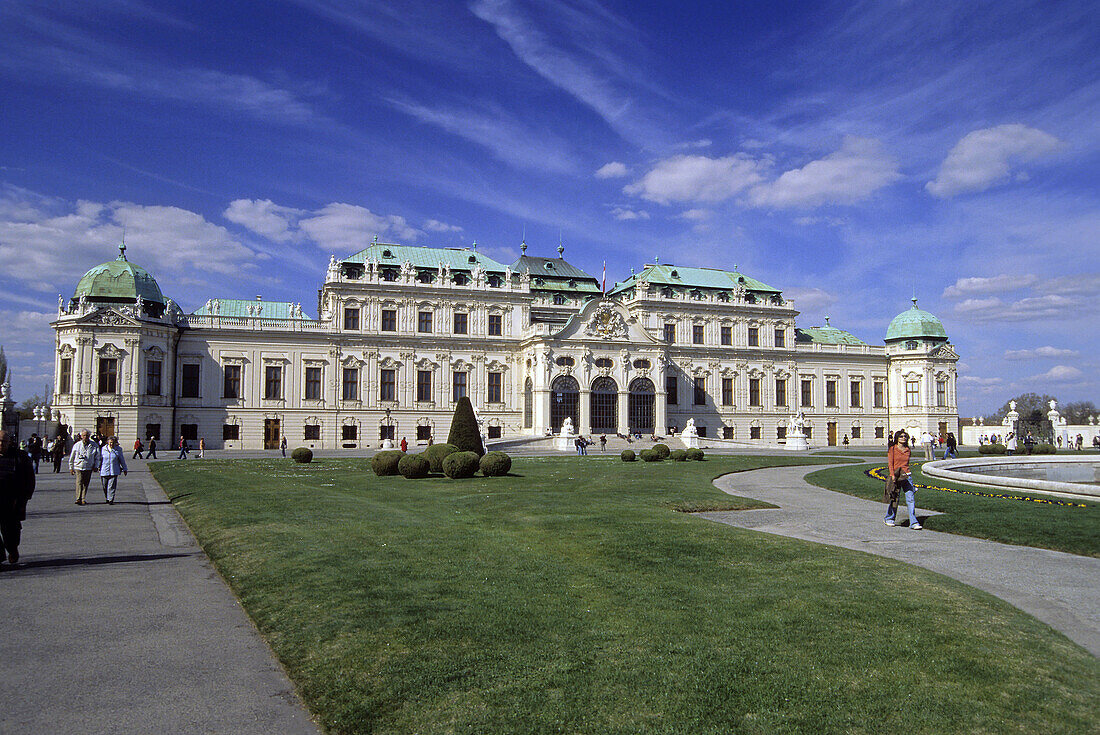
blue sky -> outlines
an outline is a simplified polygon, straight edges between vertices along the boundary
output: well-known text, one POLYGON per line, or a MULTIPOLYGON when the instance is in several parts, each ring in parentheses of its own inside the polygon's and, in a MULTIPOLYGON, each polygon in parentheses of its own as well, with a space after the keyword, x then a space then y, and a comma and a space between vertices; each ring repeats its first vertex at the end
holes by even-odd
POLYGON ((378 237, 408 244, 477 246, 500 260, 513 260, 524 231, 532 254, 552 254, 561 236, 569 260, 597 275, 606 259, 610 282, 651 261, 739 268, 794 297, 803 327, 831 322, 874 344, 915 292, 922 307, 940 316, 961 355, 960 410, 966 416, 989 412, 1026 389, 1100 403, 1100 200, 1100 24, 1093 2, 566 2, 282 0, 255 2, 8 2, 0 5, 0 333, 15 374, 15 396, 29 396, 51 379, 52 319, 58 292, 69 296, 83 270, 114 256, 124 226, 130 259, 153 271, 166 294, 190 310, 212 296, 301 301, 311 311, 329 254, 348 255, 378 237))

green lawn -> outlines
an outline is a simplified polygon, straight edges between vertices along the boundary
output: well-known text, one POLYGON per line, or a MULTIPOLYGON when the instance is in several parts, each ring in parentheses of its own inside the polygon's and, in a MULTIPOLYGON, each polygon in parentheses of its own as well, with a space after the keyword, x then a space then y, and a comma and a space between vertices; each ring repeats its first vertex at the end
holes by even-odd
POLYGON ((153 471, 298 685, 306 702, 328 730, 339 733, 811 733, 1085 732, 1100 722, 1100 662, 1059 634, 1000 600, 949 579, 889 559, 736 529, 672 510, 678 506, 719 506, 730 500, 709 483, 723 472, 815 461, 796 457, 717 457, 701 463, 627 463, 596 458, 516 458, 512 476, 454 481, 372 477, 364 460, 323 460, 299 467, 284 460, 155 463, 153 471))
MULTIPOLYGON (((939 511, 945 515, 928 516, 922 523, 929 529, 988 539, 1011 544, 1039 547, 1100 558, 1100 504, 1074 500, 1066 500, 1041 494, 1014 493, 928 478, 921 473, 919 464, 913 463, 913 477, 915 483, 964 491, 955 493, 917 487, 917 509, 939 511), (1033 502, 1017 498, 1032 498, 1040 502, 1033 502), (1008 497, 985 497, 990 495, 1003 495, 1008 497)), ((865 472, 869 466, 885 466, 885 459, 881 464, 839 467, 810 473, 805 480, 820 487, 882 502, 883 482, 867 476, 865 472)))

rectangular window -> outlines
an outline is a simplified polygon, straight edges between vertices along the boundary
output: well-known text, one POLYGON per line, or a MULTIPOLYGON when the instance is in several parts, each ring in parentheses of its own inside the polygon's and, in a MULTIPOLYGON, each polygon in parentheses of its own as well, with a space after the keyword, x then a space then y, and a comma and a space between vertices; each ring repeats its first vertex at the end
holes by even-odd
POLYGON ((915 380, 905 381, 905 397, 906 401, 905 405, 909 407, 919 406, 919 382, 915 380))
POLYGON ((381 439, 388 439, 393 440, 395 437, 395 426, 391 424, 380 426, 379 437, 381 439))
POLYGON ((666 403, 669 405, 678 405, 678 382, 677 377, 673 375, 666 376, 666 403))
POLYGON ((730 440, 734 439, 734 426, 723 426, 723 434, 722 438, 725 439, 730 440))
POLYGON ((800 405, 804 407, 810 407, 813 405, 812 396, 812 391, 813 385, 812 380, 804 379, 801 382, 801 401, 800 405))
POLYGON ((98 388, 98 394, 113 394, 117 393, 117 359, 107 358, 100 358, 99 363, 98 388))
POLYGON ((947 382, 941 380, 936 382, 937 398, 937 406, 942 407, 947 405, 947 382))
POLYGON ((200 365, 193 363, 181 365, 181 385, 180 396, 184 398, 198 398, 200 394, 200 365))
POLYGON ((775 379, 775 406, 787 406, 786 383, 788 382, 784 379, 775 379))
POLYGON ((878 425, 875 429, 875 439, 885 439, 885 432, 884 427, 878 425))
POLYGON ((397 332, 397 313, 396 309, 383 309, 381 312, 381 331, 386 332, 397 332))
POLYGON ((265 367, 264 398, 268 400, 278 400, 282 398, 282 367, 275 365, 269 365, 265 367))
POLYGON ((223 398, 230 399, 241 399, 241 384, 242 366, 233 364, 228 364, 223 366, 223 398))
POLYGON ((384 401, 394 401, 396 394, 395 388, 396 376, 396 370, 392 369, 383 369, 380 371, 379 400, 384 401))
POLYGON ((58 386, 58 393, 67 394, 71 392, 72 378, 72 358, 61 358, 60 363, 58 386))
POLYGON ((697 435, 702 438, 708 437, 707 436, 708 427, 704 425, 698 425, 697 428, 697 435))
POLYGON ((416 428, 416 437, 417 441, 428 441, 432 436, 432 427, 429 425, 418 425, 416 428))
POLYGON ((320 426, 315 424, 308 424, 304 426, 303 435, 304 440, 311 441, 320 441, 320 426))
POLYGON ((427 402, 432 400, 432 372, 429 370, 417 370, 416 400, 420 402, 427 402))
POLYGON ((732 326, 721 326, 720 331, 721 344, 724 346, 732 345, 732 326))
POLYGON ((803 428, 803 432, 807 439, 811 439, 813 435, 813 430, 811 426, 807 426, 803 428))
POLYGON ((753 327, 748 327, 748 346, 759 346, 759 328, 753 327))
POLYGON ((837 380, 826 380, 826 407, 837 407, 837 380))
POLYGON ((861 439, 861 427, 857 426, 851 426, 851 439, 861 439))
POLYGON ((761 439, 761 427, 757 426, 751 426, 750 429, 750 439, 757 440, 761 439))
POLYGON ((467 396, 467 386, 468 372, 456 372, 452 374, 452 398, 453 402, 457 402, 462 397, 467 396))
POLYGON ((759 378, 749 378, 749 406, 762 406, 761 395, 761 382, 759 378))
POLYGON ((723 377, 721 385, 722 405, 725 406, 733 406, 733 379, 729 377, 723 377))
POLYGON ((453 316, 453 330, 454 334, 468 334, 468 314, 456 312, 453 316))
POLYGON ((776 347, 785 347, 785 330, 778 328, 774 330, 774 338, 776 347))
POLYGON ((198 425, 193 423, 189 424, 181 424, 181 434, 183 438, 189 442, 197 441, 198 435, 198 425))
POLYGON ((358 429, 357 425, 343 425, 341 428, 341 441, 357 441, 358 429))
POLYGON ((502 373, 498 372, 488 372, 488 389, 487 402, 492 403, 502 403, 502 373))
POLYGON ((502 434, 502 426, 487 426, 487 439, 497 439, 501 438, 502 434))
POLYGON ((850 406, 853 408, 858 408, 862 407, 862 381, 858 380, 852 380, 850 383, 850 406))
POLYGON ((304 396, 306 400, 321 400, 321 395, 322 369, 319 367, 305 367, 305 392, 304 396))
POLYGON ((488 317, 488 332, 489 336, 502 336, 502 315, 496 314, 490 314, 488 317))
POLYGON ((875 408, 884 408, 884 400, 885 386, 884 382, 878 381, 873 382, 873 404, 875 408))
POLYGON ((783 426, 779 426, 777 429, 777 439, 785 440, 787 433, 787 427, 783 426))
POLYGON ((163 363, 159 360, 148 360, 146 364, 147 368, 146 375, 146 394, 151 395, 158 396, 162 394, 162 379, 163 363))
POLYGON ((359 372, 358 368, 343 368, 342 373, 342 387, 341 396, 343 400, 358 400, 359 396, 359 372))
POLYGON ((432 326, 433 312, 429 311, 420 311, 418 314, 418 326, 417 331, 420 333, 432 333, 432 326))
POLYGON ((223 427, 223 441, 238 441, 240 437, 240 426, 237 424, 225 424, 223 427))
POLYGON ((693 378, 693 405, 705 405, 706 401, 706 394, 705 377, 699 377, 693 378))
POLYGON ((693 325, 693 344, 704 344, 704 329, 703 325, 693 325))
POLYGON ((359 330, 360 320, 360 309, 357 307, 346 307, 344 310, 344 330, 359 330))
POLYGON ((675 331, 676 331, 674 323, 665 323, 664 326, 664 341, 668 343, 673 343, 675 340, 675 331))

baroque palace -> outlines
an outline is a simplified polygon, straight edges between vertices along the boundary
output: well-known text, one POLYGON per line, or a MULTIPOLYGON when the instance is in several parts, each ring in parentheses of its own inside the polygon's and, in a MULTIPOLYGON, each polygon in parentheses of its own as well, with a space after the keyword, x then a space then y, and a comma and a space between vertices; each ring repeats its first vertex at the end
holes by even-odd
POLYGON ((558 432, 567 416, 580 434, 671 435, 691 420, 706 443, 769 446, 784 444, 788 425, 801 413, 811 445, 882 445, 890 430, 958 432, 955 354, 939 319, 913 305, 892 319, 882 345, 871 345, 834 326, 798 328, 794 305, 781 291, 734 270, 650 264, 604 293, 599 280, 562 259, 526 255, 507 266, 474 249, 401 246, 376 242, 342 261, 331 258, 317 302, 318 319, 307 315, 300 303, 214 298, 189 314, 163 295, 155 279, 124 254, 85 273, 70 299, 58 298, 54 408, 63 424, 123 438, 204 439, 208 448, 276 448, 284 436, 291 447, 356 448, 406 436, 412 445, 445 440, 455 402, 469 395, 489 440, 539 437, 558 432))

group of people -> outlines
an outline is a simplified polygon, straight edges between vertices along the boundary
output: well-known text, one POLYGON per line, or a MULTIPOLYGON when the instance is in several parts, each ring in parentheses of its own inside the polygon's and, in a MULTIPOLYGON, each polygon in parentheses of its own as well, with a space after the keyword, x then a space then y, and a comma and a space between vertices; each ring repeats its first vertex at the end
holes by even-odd
POLYGON ((87 505, 86 498, 93 474, 98 471, 106 504, 114 505, 119 475, 127 475, 128 469, 124 455, 116 436, 109 436, 102 446, 93 440, 89 431, 81 431, 79 440, 74 444, 69 456, 70 474, 75 477, 76 487, 76 505, 87 505))
POLYGON ((29 439, 19 445, 18 449, 28 455, 33 469, 33 473, 38 474, 42 459, 52 461, 55 473, 60 473, 62 464, 67 453, 67 447, 66 438, 62 435, 50 441, 33 432, 29 439))
MULTIPOLYGON (((1065 442, 1066 449, 1075 449, 1080 452, 1084 447, 1084 439, 1083 435, 1079 433, 1075 437, 1066 437, 1065 442)), ((1100 448, 1100 434, 1094 436, 1092 444, 1094 448, 1100 448)), ((1060 434, 1056 439, 1058 448, 1062 448, 1063 444, 1063 438, 1060 434)))

